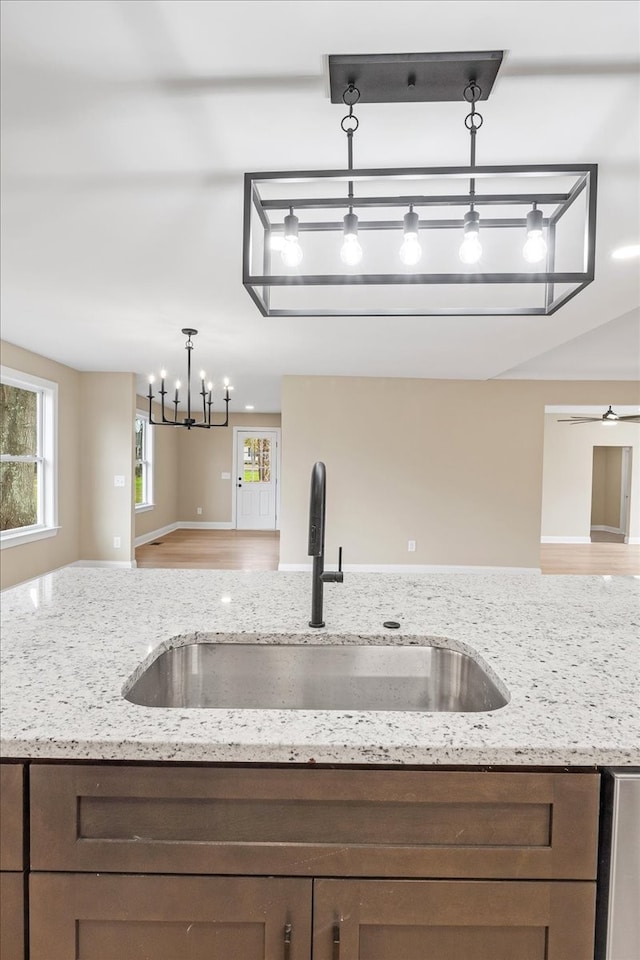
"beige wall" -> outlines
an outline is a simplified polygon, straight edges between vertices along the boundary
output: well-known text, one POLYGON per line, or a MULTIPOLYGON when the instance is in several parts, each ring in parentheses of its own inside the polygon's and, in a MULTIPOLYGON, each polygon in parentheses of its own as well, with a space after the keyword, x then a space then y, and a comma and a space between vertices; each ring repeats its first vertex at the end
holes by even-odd
POLYGON ((230 523, 232 519, 233 474, 229 480, 221 480, 221 472, 233 473, 233 427, 262 429, 280 426, 281 418, 279 414, 247 414, 230 414, 230 423, 227 428, 206 430, 176 430, 178 447, 178 500, 176 520, 184 522, 205 522, 230 523), (197 514, 197 506, 202 507, 202 515, 197 514))
MULTIPOLYGON (((135 537, 140 537, 175 523, 178 518, 178 471, 179 465, 178 442, 180 430, 165 426, 152 426, 154 469, 153 494, 154 506, 149 510, 135 511, 135 537)), ((144 398, 137 396, 137 409, 148 414, 148 401, 144 398)), ((154 409, 154 417, 160 418, 160 408, 154 409)))
POLYGON ((591 507, 591 527, 605 526, 619 528, 620 520, 620 506, 622 459, 622 447, 600 446, 593 446, 593 453, 592 496, 591 507))
POLYGON ((80 494, 79 475, 80 437, 80 374, 75 370, 3 341, 1 345, 1 362, 8 367, 58 383, 58 520, 59 528, 57 536, 3 549, 1 553, 1 587, 7 587, 79 559, 80 527, 78 505, 80 494))
MULTIPOLYGON (((558 422, 560 414, 547 414, 545 418, 545 431, 541 536, 571 540, 575 538, 590 539, 594 448, 602 445, 606 434, 606 446, 632 446, 632 487, 629 532, 630 538, 640 538, 640 428, 633 424, 619 424, 604 426, 600 423, 574 425, 558 422)), ((637 403, 638 393, 626 399, 619 387, 624 386, 620 383, 617 389, 613 384, 609 394, 619 403, 637 403)), ((586 399, 585 403, 600 402, 586 399)), ((604 499, 599 505, 604 509, 604 499)))
POLYGON ((81 532, 80 559, 89 560, 127 562, 134 558, 133 475, 135 399, 135 375, 127 373, 89 373, 81 373, 80 402, 82 429, 80 525, 81 532), (116 475, 125 476, 125 487, 116 487, 113 481, 116 475), (117 549, 113 545, 113 537, 120 537, 121 546, 117 549))
MULTIPOLYGON (((331 562, 342 544, 345 564, 423 564, 539 567, 545 403, 632 403, 638 400, 637 383, 508 381, 441 381, 375 378, 284 377, 282 393, 283 446, 281 564, 307 563, 307 521, 310 473, 314 461, 323 459, 327 467, 327 558, 331 562), (416 552, 407 552, 407 540, 416 540, 416 552)), ((586 514, 588 536, 590 500, 586 514)))

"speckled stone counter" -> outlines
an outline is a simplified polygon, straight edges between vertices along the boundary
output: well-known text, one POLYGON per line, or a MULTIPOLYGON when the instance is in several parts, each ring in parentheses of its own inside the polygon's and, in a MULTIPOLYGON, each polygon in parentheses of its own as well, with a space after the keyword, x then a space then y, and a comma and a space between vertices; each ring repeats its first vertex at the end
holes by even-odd
POLYGON ((640 764, 640 580, 633 578, 565 577, 507 574, 446 574, 418 575, 345 574, 345 584, 325 586, 325 630, 309 629, 311 574, 180 570, 118 570, 70 567, 2 593, 2 702, 0 754, 6 758, 303 763, 592 766, 640 764), (151 708, 132 704, 122 697, 133 677, 165 648, 194 638, 236 641, 338 643, 432 643, 471 653, 509 694, 508 705, 492 712, 447 713, 151 708), (384 629, 385 620, 399 620, 400 630, 384 629))

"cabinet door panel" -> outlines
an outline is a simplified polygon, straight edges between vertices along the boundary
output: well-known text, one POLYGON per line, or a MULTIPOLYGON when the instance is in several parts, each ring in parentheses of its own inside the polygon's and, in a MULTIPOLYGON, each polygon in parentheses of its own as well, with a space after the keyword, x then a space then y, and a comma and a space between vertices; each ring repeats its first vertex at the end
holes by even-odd
POLYGON ((397 881, 317 880, 314 885, 314 960, 373 960, 424 960, 428 957, 471 960, 593 960, 595 883, 492 882, 486 881, 397 881), (338 955, 333 941, 339 936, 340 944, 338 955))
POLYGON ((154 877, 32 874, 30 881, 30 960, 203 960, 308 960, 310 952, 311 918, 311 881, 263 878, 154 877), (285 947, 286 926, 291 924, 289 954, 285 947))

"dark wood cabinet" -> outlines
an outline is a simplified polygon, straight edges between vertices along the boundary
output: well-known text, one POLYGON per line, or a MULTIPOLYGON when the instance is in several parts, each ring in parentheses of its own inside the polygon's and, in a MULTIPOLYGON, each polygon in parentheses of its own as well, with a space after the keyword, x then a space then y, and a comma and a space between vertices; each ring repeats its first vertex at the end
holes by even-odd
MULTIPOLYGON (((427 956, 471 960, 593 960, 599 790, 598 773, 209 766, 124 765, 105 763, 56 764, 31 762, 29 766, 29 960, 240 960, 424 960, 427 956)), ((9 863, 22 863, 21 819, 22 791, 12 805, 13 825, 7 835, 9 863)), ((2 960, 24 960, 21 950, 2 930, 2 960)), ((3 874, 17 879, 5 902, 25 891, 22 872, 3 874)), ((7 796, 14 797, 21 778, 10 772, 7 796)), ((11 910, 11 917, 22 917, 22 904, 11 910)))
POLYGON ((475 960, 593 960, 594 942, 593 927, 595 884, 576 882, 415 881, 323 880, 314 883, 313 960, 424 960, 428 957, 475 960))
POLYGON ((25 766, 20 763, 2 762, 0 766, 0 960, 24 960, 24 829, 24 786, 25 766))
POLYGON ((273 878, 225 878, 172 876, 78 875, 32 874, 30 881, 30 960, 105 960, 113 958, 120 960, 310 960, 312 880, 273 878))
POLYGON ((24 960, 24 931, 25 925, 24 902, 24 873, 0 872, 0 960, 24 960))

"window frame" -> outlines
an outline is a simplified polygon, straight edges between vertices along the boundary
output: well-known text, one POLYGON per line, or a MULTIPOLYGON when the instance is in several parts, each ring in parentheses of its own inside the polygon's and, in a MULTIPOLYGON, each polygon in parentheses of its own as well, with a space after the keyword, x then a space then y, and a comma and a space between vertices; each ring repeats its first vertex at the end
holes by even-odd
POLYGON ((154 509, 154 455, 153 426, 150 421, 148 412, 136 409, 134 421, 134 466, 133 485, 134 507, 136 512, 142 512, 154 509), (143 458, 139 461, 136 456, 136 420, 142 421, 144 425, 143 430, 143 458), (143 468, 143 500, 140 504, 135 502, 136 490, 136 468, 140 462, 143 468))
POLYGON ((36 454, 19 456, 4 453, 0 457, 2 462, 21 462, 36 463, 38 472, 38 518, 36 523, 0 532, 0 550, 38 540, 55 536, 60 528, 58 524, 58 436, 58 383, 1 365, 0 370, 0 380, 3 384, 36 393, 38 414, 37 421, 36 454))

